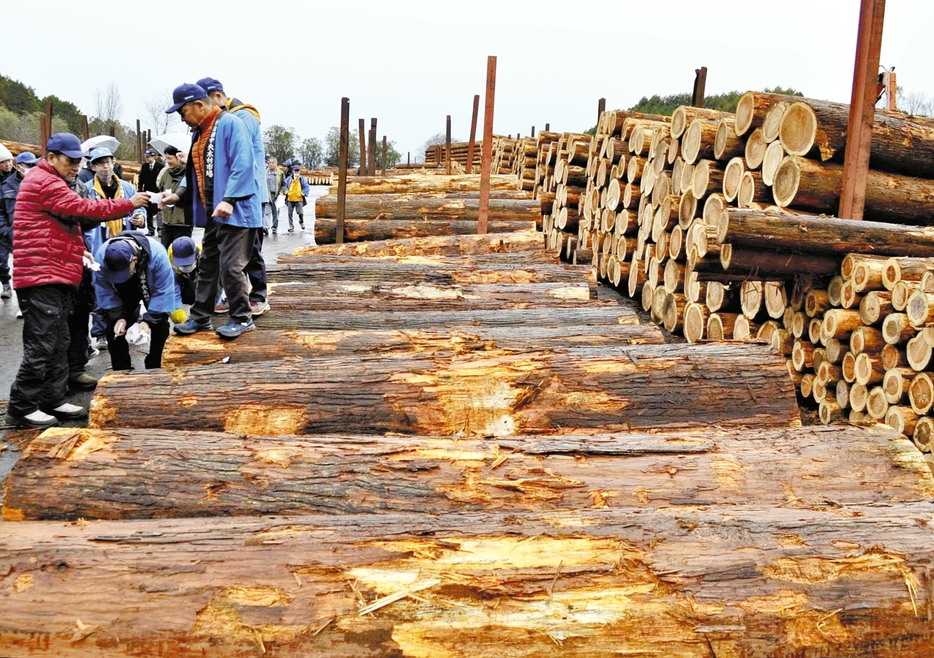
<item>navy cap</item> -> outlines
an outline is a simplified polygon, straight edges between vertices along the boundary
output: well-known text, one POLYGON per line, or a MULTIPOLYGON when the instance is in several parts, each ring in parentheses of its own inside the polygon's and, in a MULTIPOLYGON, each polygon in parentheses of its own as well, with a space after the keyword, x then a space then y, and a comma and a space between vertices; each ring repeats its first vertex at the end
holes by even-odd
POLYGON ((157 153, 154 149, 150 148, 148 148, 144 153, 145 158, 146 157, 153 157, 157 155, 157 153))
POLYGON ((170 108, 166 110, 166 114, 170 114, 176 112, 184 105, 189 102, 207 98, 207 94, 204 89, 196 84, 185 83, 175 88, 173 92, 173 104, 170 108))
POLYGON ((206 77, 197 81, 197 85, 201 87, 208 93, 219 92, 224 93, 223 85, 216 79, 210 77, 206 77))
POLYGON ((300 171, 302 165, 296 164, 292 166, 292 170, 295 171, 300 171))
POLYGON ((63 154, 70 158, 77 159, 83 158, 84 154, 81 148, 81 143, 75 135, 68 133, 62 132, 51 135, 47 141, 46 148, 47 152, 54 152, 63 154))
POLYGON ((103 266, 100 271, 107 281, 114 284, 119 284, 123 283, 131 277, 130 264, 135 255, 133 248, 125 239, 118 239, 108 243, 105 253, 103 266))
POLYGON ((16 156, 15 160, 15 164, 35 165, 39 160, 34 154, 28 151, 23 151, 16 156))
POLYGON ((197 260, 197 248, 194 240, 191 237, 183 236, 174 240, 171 245, 172 261, 173 265, 181 271, 187 273, 193 270, 197 260))
POLYGON ((98 147, 91 150, 88 157, 90 162, 93 163, 98 160, 104 158, 109 157, 113 158, 114 155, 110 148, 106 147, 98 147))

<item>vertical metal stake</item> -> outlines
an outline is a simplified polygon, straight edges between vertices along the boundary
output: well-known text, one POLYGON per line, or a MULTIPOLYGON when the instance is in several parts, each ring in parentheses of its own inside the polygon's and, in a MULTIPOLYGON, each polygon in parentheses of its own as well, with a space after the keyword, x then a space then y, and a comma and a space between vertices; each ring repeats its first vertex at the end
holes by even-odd
POLYGON ((488 224, 492 154, 493 126, 497 56, 488 56, 485 101, 484 127, 482 149, 480 193, 478 217, 478 234, 487 234, 488 224))
POLYGON ((467 165, 465 169, 468 174, 472 173, 475 149, 476 133, 478 120, 480 96, 475 94, 473 102, 472 118, 468 148, 467 165))
POLYGON ((349 141, 349 117, 350 111, 349 98, 343 97, 341 101, 341 115, 340 132, 338 198, 337 209, 336 234, 335 240, 337 244, 342 244, 344 236, 345 213, 347 178, 348 149, 349 141))

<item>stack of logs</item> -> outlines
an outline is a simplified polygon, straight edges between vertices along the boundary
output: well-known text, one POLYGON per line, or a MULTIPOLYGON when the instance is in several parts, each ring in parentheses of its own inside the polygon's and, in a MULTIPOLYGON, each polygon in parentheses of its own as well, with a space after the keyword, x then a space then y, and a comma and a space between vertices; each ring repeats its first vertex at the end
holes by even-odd
MULTIPOLYGON (((492 152, 491 171, 493 175, 505 175, 512 174, 520 149, 521 140, 516 138, 499 136, 494 135, 492 143, 492 152)), ((469 142, 457 142, 451 144, 452 162, 459 164, 465 172, 470 173, 467 169, 467 163, 469 148, 469 142)), ((445 165, 447 158, 447 152, 446 145, 439 145, 426 148, 425 155, 425 164, 445 165)), ((473 167, 472 171, 476 173, 480 171, 482 152, 482 141, 477 141, 474 146, 473 167)))
MULTIPOLYGON (((801 373, 812 366, 811 353, 822 341, 856 339, 856 346, 832 343, 832 356, 816 379, 822 419, 886 419, 901 431, 918 436, 918 445, 930 455, 930 424, 917 420, 931 409, 930 400, 911 401, 911 382, 930 380, 924 369, 934 369, 922 353, 913 362, 915 375, 909 377, 907 352, 920 348, 921 337, 908 344, 913 332, 934 323, 919 295, 913 326, 903 314, 887 322, 910 327, 894 333, 882 367, 884 315, 905 311, 909 294, 930 295, 920 279, 934 263, 913 258, 934 253, 914 236, 934 213, 934 122, 878 111, 875 120, 865 214, 868 221, 856 224, 817 215, 836 211, 839 202, 848 105, 750 91, 741 98, 735 114, 681 106, 670 119, 620 111, 603 113, 595 137, 563 135, 555 155, 553 147, 540 149, 539 163, 554 163, 553 181, 543 178, 541 202, 547 244, 574 262, 591 262, 599 277, 642 300, 643 307, 670 331, 682 333, 689 340, 768 340, 788 356, 793 375, 807 397, 814 398, 813 379, 801 373), (890 412, 882 405, 882 392, 869 395, 874 385, 881 385, 887 370, 905 379, 903 395, 890 384, 890 412), (886 290, 880 277, 885 266, 893 273, 904 260, 907 279, 900 290, 886 290), (860 331, 859 306, 868 294, 868 303, 879 307, 860 331), (809 293, 818 296, 824 294, 812 315, 799 315, 809 293), (873 279, 851 281, 856 262, 872 271, 873 279), (877 371, 856 378, 851 367, 863 353, 861 373, 870 362, 877 371), (872 230, 872 239, 855 238, 854 226, 872 230), (815 329, 829 317, 837 336, 815 329), (899 309, 888 305, 893 292, 906 297, 899 309), (865 253, 886 256, 866 259, 865 253)), ((817 350, 818 365, 826 355, 817 350)))
POLYGON ((930 574, 934 479, 912 445, 890 429, 802 426, 784 360, 762 344, 664 344, 662 333, 618 300, 601 300, 589 266, 564 266, 541 248, 540 232, 505 235, 441 237, 329 246, 289 257, 268 270, 273 310, 257 319, 258 330, 227 344, 208 332, 168 341, 164 370, 105 375, 92 402, 91 429, 55 428, 29 443, 6 485, 0 540, 0 641, 4 655, 359 656, 527 657, 549 655, 923 655, 932 645, 930 574))
MULTIPOLYGON (((350 242, 448 235, 477 234, 480 174, 451 175, 408 173, 404 175, 381 177, 349 177, 347 186, 344 240, 350 242)), ((491 189, 488 214, 488 231, 492 233, 512 232, 532 228, 541 223, 540 204, 531 199, 531 193, 516 189, 515 178, 510 175, 491 176, 491 189)), ((333 189, 330 194, 315 199, 315 236, 317 244, 333 244, 336 238, 337 195, 333 189)))

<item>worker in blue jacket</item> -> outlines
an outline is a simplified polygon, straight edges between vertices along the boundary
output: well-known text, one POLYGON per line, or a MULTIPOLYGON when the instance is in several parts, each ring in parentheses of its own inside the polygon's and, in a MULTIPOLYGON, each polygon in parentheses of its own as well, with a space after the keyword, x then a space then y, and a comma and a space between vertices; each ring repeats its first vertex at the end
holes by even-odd
POLYGON ((161 368, 163 348, 169 334, 169 320, 171 313, 183 305, 175 284, 174 274, 166 250, 159 241, 139 231, 125 231, 103 243, 96 252, 95 259, 101 268, 93 274, 97 311, 105 319, 108 328, 106 337, 114 371, 132 369, 126 331, 136 324, 140 333, 150 339, 150 349, 145 361, 146 369, 161 368), (145 306, 145 312, 141 312, 141 305, 145 306))

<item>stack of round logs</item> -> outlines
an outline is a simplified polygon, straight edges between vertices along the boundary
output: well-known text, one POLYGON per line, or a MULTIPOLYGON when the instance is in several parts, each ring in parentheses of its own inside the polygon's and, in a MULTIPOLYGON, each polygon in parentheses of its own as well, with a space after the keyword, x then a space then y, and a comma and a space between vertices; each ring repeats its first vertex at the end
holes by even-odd
MULTIPOLYGON (((494 175, 512 174, 517 156, 521 151, 520 146, 522 140, 510 137, 494 136, 492 143, 492 163, 491 170, 494 175)), ((466 172, 469 149, 469 142, 451 143, 452 162, 460 164, 466 172)), ((425 162, 443 165, 446 161, 446 145, 426 147, 425 156, 425 162)), ((473 171, 478 172, 481 165, 482 149, 482 141, 476 141, 474 146, 473 165, 473 171)))
MULTIPOLYGON (((539 163, 554 162, 554 176, 542 181, 541 205, 547 245, 574 262, 591 262, 599 278, 638 298, 658 323, 690 340, 770 340, 791 359, 796 340, 807 339, 809 324, 826 320, 821 308, 801 327, 792 324, 809 292, 838 290, 851 280, 850 261, 862 262, 860 254, 885 255, 871 261, 879 271, 890 256, 908 262, 905 298, 916 292, 914 324, 907 320, 906 306, 889 324, 904 321, 916 333, 896 331, 886 355, 893 368, 910 368, 905 351, 919 350, 914 377, 905 371, 904 397, 889 393, 891 412, 884 408, 878 391, 868 412, 858 387, 854 414, 843 413, 854 408, 842 374, 842 358, 849 353, 848 367, 861 353, 876 354, 880 364, 884 340, 855 350, 846 345, 824 369, 821 385, 840 386, 839 404, 833 407, 834 389, 820 413, 826 423, 841 417, 885 419, 911 436, 934 401, 934 386, 926 373, 931 348, 921 349, 927 319, 928 298, 934 312, 934 280, 927 289, 920 288, 925 269, 915 258, 934 254, 915 250, 911 229, 934 221, 934 122, 878 111, 874 124, 864 226, 878 226, 871 239, 852 238, 853 223, 823 217, 838 210, 848 105, 750 91, 741 98, 735 114, 682 106, 669 118, 617 111, 602 114, 595 137, 563 135, 557 144, 539 152, 539 163), (918 376, 917 401, 910 406, 909 387, 918 376), (814 239, 819 227, 827 230, 823 241, 814 239), (745 228, 755 224, 758 235, 745 228)), ((825 308, 851 323, 836 331, 847 340, 858 324, 857 340, 880 337, 885 315, 894 312, 878 274, 874 280, 845 287, 849 297, 825 308), (869 304, 882 304, 879 318, 863 326, 859 317, 860 302, 871 291, 869 304)), ((814 398, 810 379, 801 374, 811 365, 809 352, 794 376, 814 398)), ((928 420, 921 421, 919 445, 930 451, 928 420)), ((882 385, 885 368, 869 376, 869 387, 882 385)), ((869 355, 860 364, 875 363, 869 355)))

